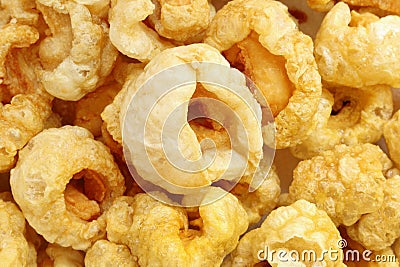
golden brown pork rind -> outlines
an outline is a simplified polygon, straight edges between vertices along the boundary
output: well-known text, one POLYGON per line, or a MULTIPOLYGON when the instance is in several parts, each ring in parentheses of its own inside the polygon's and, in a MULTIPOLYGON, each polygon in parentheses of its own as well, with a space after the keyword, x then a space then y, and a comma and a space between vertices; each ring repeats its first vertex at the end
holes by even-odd
POLYGON ((64 247, 54 244, 49 243, 45 251, 49 258, 50 263, 51 261, 51 266, 67 266, 80 267, 84 267, 84 254, 82 251, 78 251, 73 249, 69 247, 64 247))
POLYGON ((1 265, 9 267, 18 266, 36 266, 36 252, 34 246, 28 242, 25 236, 25 219, 22 213, 14 203, 0 199, 0 237, 1 235, 0 244, 1 248, 0 251, 1 265))
MULTIPOLYGON (((110 241, 128 246, 134 256, 138 258, 139 266, 220 266, 224 257, 236 247, 240 235, 246 230, 248 225, 246 212, 233 195, 229 194, 210 204, 199 207, 198 217, 190 219, 185 209, 166 205, 145 194, 138 194, 134 197, 121 197, 116 200, 107 215, 107 236, 110 241)), ((220 195, 219 188, 215 188, 210 193, 220 195)))
POLYGON ((65 126, 61 128, 45 130, 33 138, 19 154, 18 164, 11 172, 10 182, 13 195, 31 226, 49 242, 58 244, 62 246, 70 246, 75 249, 84 250, 91 246, 93 242, 105 236, 105 212, 115 198, 123 194, 124 190, 124 180, 108 149, 100 142, 93 140, 93 136, 86 129, 75 126, 65 126))
POLYGON ((321 76, 323 79, 331 83, 345 86, 361 88, 367 86, 383 84, 395 87, 400 87, 400 67, 398 61, 392 57, 400 54, 400 44, 398 41, 400 37, 400 33, 398 29, 400 26, 400 17, 392 15, 380 18, 368 12, 360 14, 354 11, 350 11, 349 5, 340 2, 333 7, 325 17, 317 34, 315 41, 315 56, 321 76))
POLYGON ((15 164, 18 150, 22 149, 29 140, 44 129, 46 120, 51 114, 51 104, 49 99, 40 96, 38 95, 31 94, 27 95, 17 95, 13 97, 11 103, 0 107, 0 173, 9 171, 15 164))
POLYGON ((384 127, 384 132, 383 132, 385 140, 391 160, 395 163, 397 167, 400 167, 400 146, 399 142, 400 126, 400 111, 397 111, 389 121, 384 127))
MULTIPOLYGON (((190 83, 173 90, 157 102, 150 114, 144 114, 139 105, 130 105, 131 111, 136 116, 145 116, 146 124, 146 130, 145 141, 137 135, 128 134, 124 136, 124 142, 131 147, 138 147, 145 146, 147 155, 138 154, 139 149, 130 151, 132 161, 136 169, 141 176, 171 192, 179 194, 185 193, 186 187, 208 186, 213 181, 220 179, 219 172, 212 172, 207 169, 194 173, 184 171, 172 165, 166 158, 161 136, 164 132, 163 126, 170 113, 182 105, 188 105, 195 93, 197 97, 213 98, 229 107, 231 112, 238 116, 246 132, 242 133, 237 132, 238 126, 234 125, 227 125, 232 127, 231 143, 235 142, 239 143, 248 142, 247 151, 236 151, 247 164, 244 171, 247 176, 254 173, 262 157, 261 108, 248 89, 244 77, 240 75, 234 77, 228 74, 229 64, 216 49, 206 44, 192 44, 192 45, 176 47, 163 51, 147 64, 145 70, 129 87, 127 95, 134 95, 147 81, 151 77, 168 68, 175 67, 179 65, 184 66, 185 77, 190 77, 190 83), (203 70, 194 63, 199 61, 221 66, 218 70, 222 73, 216 74, 226 79, 226 84, 230 84, 242 94, 240 98, 229 89, 202 82, 200 86, 196 86, 196 82, 203 70), (155 178, 147 163, 149 159, 160 176, 155 178), (193 63, 193 65, 181 65, 186 63, 193 63)), ((179 135, 179 148, 187 159, 192 160, 200 158, 202 154, 196 134, 186 121, 179 135)), ((146 91, 147 96, 156 96, 160 92, 158 87, 153 86, 146 91)), ((130 97, 125 97, 120 110, 126 111, 131 101, 130 97)), ((179 118, 187 118, 188 109, 181 109, 179 118)), ((126 112, 120 114, 120 120, 124 123, 126 112)), ((174 82, 175 78, 170 75, 171 79, 165 83, 174 82)), ((228 123, 233 121, 232 116, 226 119, 228 123)), ((127 133, 132 129, 127 127, 127 133)), ((172 124, 167 127, 174 127, 172 124)))
POLYGON ((151 0, 112 0, 109 16, 110 30, 110 38, 113 45, 123 54, 146 63, 163 50, 173 46, 168 42, 161 39, 155 31, 145 25, 142 21, 146 19, 149 15, 153 13, 155 7, 151 0))
POLYGON ((255 229, 245 234, 241 239, 238 246, 228 257, 225 262, 226 266, 253 266, 265 258, 271 266, 312 266, 316 261, 299 258, 298 262, 291 262, 287 252, 293 250, 297 251, 301 255, 304 250, 312 250, 316 253, 317 257, 321 257, 323 250, 337 250, 338 260, 331 260, 326 256, 322 262, 320 262, 321 266, 345 266, 341 260, 342 250, 338 248, 337 243, 341 238, 338 230, 325 211, 318 209, 315 205, 304 200, 300 200, 287 207, 281 207, 271 212, 263 223, 260 228, 255 229), (278 256, 279 251, 286 251, 286 260, 279 261, 278 256), (271 256, 272 249, 277 252, 271 256), (268 257, 266 254, 269 249, 268 257), (296 263, 303 265, 295 265, 296 263))
POLYGON ((6 24, 12 20, 19 23, 29 25, 34 25, 38 22, 39 14, 34 10, 35 6, 35 0, 2 0, 0 3, 0 27, 6 24))
MULTIPOLYGON (((380 10, 391 12, 395 13, 400 14, 400 2, 396 0, 342 0, 340 1, 353 6, 359 7, 376 8, 380 10)), ((307 0, 308 5, 313 9, 322 12, 327 12, 339 1, 335 0, 307 0)))
MULTIPOLYGON (((313 43, 310 37, 299 31, 296 24, 287 11, 287 7, 277 1, 267 0, 235 0, 230 2, 217 12, 209 28, 204 42, 216 47, 220 51, 225 51, 244 39, 253 31, 259 35, 259 41, 264 48, 274 55, 283 57, 286 61, 285 66, 288 78, 295 88, 286 106, 275 118, 276 136, 276 148, 285 148, 298 144, 315 128, 314 121, 314 115, 317 110, 322 88, 320 75, 319 75, 313 54, 313 43)), ((264 128, 264 136, 267 144, 271 144, 270 140, 275 130, 272 124, 264 128)))
POLYGON ((289 188, 289 200, 294 201, 300 199, 304 199, 316 204, 318 208, 326 211, 336 225, 342 224, 346 226, 352 225, 358 221, 362 215, 375 212, 380 208, 384 199, 385 173, 393 165, 386 155, 378 146, 370 144, 362 144, 353 146, 339 145, 332 150, 325 151, 320 155, 307 160, 302 161, 298 164, 293 173, 293 181, 289 188))
POLYGON ((135 257, 131 253, 127 246, 113 243, 107 240, 99 240, 87 251, 84 259, 86 267, 106 267, 110 266, 127 267, 138 267, 137 261, 135 257))
POLYGON ((348 235, 354 240, 358 242, 366 248, 368 249, 377 251, 382 250, 392 245, 396 239, 400 237, 400 176, 397 175, 387 180, 384 189, 384 198, 382 206, 376 211, 372 213, 363 215, 357 223, 351 226, 346 228, 348 235))
POLYGON ((187 0, 183 1, 177 0, 157 0, 152 2, 155 6, 154 12, 149 16, 149 20, 159 34, 164 37, 170 39, 180 42, 184 42, 194 40, 207 30, 211 19, 210 16, 210 6, 208 0, 187 0))
POLYGON ((323 91, 318 110, 316 115, 318 123, 316 128, 307 139, 303 141, 300 145, 290 148, 291 153, 298 158, 304 159, 313 157, 327 150, 333 149, 335 145, 341 144, 352 145, 363 143, 375 143, 381 138, 383 131, 383 127, 390 118, 393 111, 393 105, 391 88, 387 86, 376 86, 361 88, 345 88, 347 87, 332 88, 330 92, 326 90, 323 91))
MULTIPOLYGON (((78 4, 72 1, 69 1, 64 4, 70 18, 72 35, 73 34, 72 45, 68 55, 54 68, 44 70, 41 74, 41 80, 44 87, 49 93, 58 98, 65 100, 76 101, 82 98, 86 94, 95 90, 111 72, 112 68, 117 56, 117 51, 112 45, 108 37, 108 29, 106 23, 97 24, 95 19, 87 8, 83 5, 78 4)), ((55 31, 56 25, 52 26, 55 36, 47 43, 64 41, 61 37, 63 32, 55 31)), ((51 53, 45 57, 48 60, 55 58, 58 62, 61 55, 65 54, 65 47, 58 53, 51 53)), ((48 16, 48 23, 54 22, 54 19, 50 20, 48 16)), ((66 30, 65 36, 69 32, 66 30)), ((42 50, 42 54, 47 51, 42 50)), ((65 27, 69 26, 68 22, 65 27)), ((47 64, 50 66, 55 64, 47 64)))

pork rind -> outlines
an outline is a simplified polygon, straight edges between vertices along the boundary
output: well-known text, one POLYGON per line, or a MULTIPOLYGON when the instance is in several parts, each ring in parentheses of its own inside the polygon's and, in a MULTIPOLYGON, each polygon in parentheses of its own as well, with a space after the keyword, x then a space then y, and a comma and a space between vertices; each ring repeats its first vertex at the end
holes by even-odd
MULTIPOLYGON (((121 197, 115 201, 107 216, 107 237, 111 242, 127 245, 134 256, 138 258, 138 264, 143 267, 148 266, 220 266, 224 257, 236 247, 239 237, 248 227, 247 214, 233 195, 229 194, 210 204, 199 207, 197 216, 190 215, 182 208, 165 205, 146 194, 138 194, 134 197, 121 197)), ((220 189, 214 188, 207 197, 214 198, 213 194, 221 195, 220 189)))
POLYGON ((400 167, 400 146, 399 142, 400 126, 400 111, 397 111, 389 121, 384 127, 384 136, 385 140, 391 160, 395 163, 397 167, 400 167))
MULTIPOLYGON (((380 10, 391 12, 395 13, 400 14, 400 3, 396 0, 341 0, 341 2, 344 2, 350 5, 359 7, 376 8, 380 10)), ((338 1, 336 0, 307 0, 308 5, 312 8, 318 11, 323 12, 329 11, 338 1)))
MULTIPOLYGON (((106 23, 97 24, 88 9, 83 5, 78 4, 72 1, 68 1, 64 4, 70 19, 70 25, 67 23, 61 27, 71 27, 71 31, 73 36, 71 48, 68 55, 56 67, 44 70, 41 76, 43 86, 49 93, 58 98, 65 100, 77 101, 88 93, 93 91, 103 82, 105 77, 111 73, 113 65, 117 56, 117 51, 111 44, 108 38, 108 29, 106 23)), ((46 47, 41 49, 43 58, 43 53, 47 53, 47 47, 53 43, 64 42, 69 40, 63 40, 63 36, 68 36, 68 29, 60 30, 57 25, 62 23, 66 20, 65 16, 59 15, 59 17, 63 19, 59 21, 50 16, 44 17, 49 24, 56 23, 50 27, 54 36, 43 45, 46 47)), ((68 45, 58 45, 57 43, 56 47, 60 47, 60 51, 51 52, 50 55, 46 55, 47 65, 53 67, 51 61, 54 59, 58 61, 61 56, 65 54, 68 45)))
POLYGON ((342 224, 346 226, 352 225, 360 219, 362 215, 375 212, 381 207, 384 197, 385 178, 384 174, 392 166, 391 162, 383 151, 377 146, 370 144, 363 144, 354 146, 338 145, 332 150, 326 151, 315 157, 300 162, 293 172, 293 181, 289 188, 289 199, 293 200, 304 199, 316 204, 318 208, 326 211, 336 225, 342 224))
POLYGON ((75 250, 69 247, 62 247, 58 245, 54 244, 48 244, 47 248, 45 249, 46 253, 49 258, 43 263, 44 267, 47 267, 46 263, 50 266, 66 266, 81 267, 85 266, 84 263, 84 253, 80 251, 75 250))
POLYGON ((161 36, 180 42, 193 41, 201 41, 201 34, 204 34, 209 25, 211 19, 210 16, 210 6, 207 0, 187 0, 183 1, 177 0, 156 0, 152 2, 155 6, 154 12, 149 17, 150 22, 161 36), (195 40, 200 38, 200 40, 195 40))
POLYGON ((0 3, 0 27, 6 24, 12 20, 21 24, 34 25, 37 23, 39 17, 38 13, 33 10, 35 6, 35 0, 2 0, 0 3))
POLYGON ((326 257, 320 262, 321 266, 345 266, 341 260, 342 250, 338 248, 337 243, 341 238, 338 230, 327 214, 323 211, 318 209, 315 205, 304 200, 300 200, 287 207, 281 207, 271 212, 263 223, 260 228, 255 229, 245 234, 241 239, 236 249, 230 254, 226 260, 226 266, 253 266, 264 258, 272 266, 312 266, 318 261, 314 259, 307 261, 307 257, 301 258, 303 251, 308 250, 313 250, 319 259, 323 251, 334 250, 338 252, 338 260, 332 260, 326 257), (288 255, 288 251, 297 251, 299 255, 298 262, 293 262, 288 255), (278 254, 281 251, 286 252, 286 256, 285 260, 279 261, 278 254), (277 252, 271 256, 271 251, 277 252))
POLYGON ((364 215, 361 218, 357 223, 347 228, 347 232, 350 237, 361 244, 366 248, 372 250, 381 250, 392 245, 396 239, 400 237, 400 176, 397 175, 387 180, 384 189, 384 198, 382 206, 376 211, 372 213, 364 215))
POLYGON ((77 126, 83 127, 87 129, 96 137, 101 136, 101 128, 103 122, 101 118, 101 114, 106 106, 112 103, 113 99, 121 89, 121 85, 115 81, 106 84, 100 87, 93 92, 90 93, 77 102, 76 107, 75 119, 73 124, 77 126))
POLYGON ((392 15, 380 18, 368 12, 360 14, 351 10, 346 4, 341 2, 335 5, 325 17, 315 39, 315 57, 318 65, 319 71, 323 79, 331 83, 352 87, 360 88, 366 86, 382 84, 388 85, 394 87, 400 87, 400 66, 392 56, 400 54, 400 44, 398 41, 400 34, 398 30, 400 26, 400 17, 392 15))
POLYGON ((115 244, 107 240, 99 240, 86 252, 85 261, 85 267, 106 267, 110 266, 127 267, 138 267, 136 260, 132 255, 128 247, 124 245, 115 244))
MULTIPOLYGON (((284 148, 299 144, 315 127, 314 122, 314 115, 317 110, 322 88, 321 81, 313 55, 313 43, 310 37, 299 31, 296 24, 287 11, 287 7, 277 1, 265 0, 261 1, 255 0, 235 0, 230 2, 217 12, 208 30, 204 42, 216 47, 220 51, 225 51, 237 45, 245 48, 239 61, 244 61, 244 71, 255 83, 260 89, 266 99, 270 104, 273 114, 275 108, 276 148, 284 148), (280 100, 280 106, 274 107, 276 99, 282 99, 281 93, 286 94, 286 99, 280 100), (262 47, 254 42, 254 31, 258 36, 258 41, 262 47), (285 73, 276 70, 281 68, 285 73), (247 40, 247 44, 242 43, 247 40)), ((271 123, 263 129, 265 142, 271 145, 271 139, 275 130, 271 123)))
POLYGON ((36 252, 33 245, 28 242, 25 236, 25 219, 22 213, 14 203, 0 199, 0 244, 1 248, 0 250, 1 266, 36 266, 36 252))
POLYGON ((9 171, 15 164, 18 150, 22 149, 29 140, 44 129, 46 120, 51 115, 51 104, 49 99, 40 96, 38 95, 31 94, 27 95, 17 95, 13 97, 11 103, 0 107, 0 173, 9 171))
POLYGON ((11 48, 17 48, 28 47, 39 39, 39 34, 37 30, 33 27, 27 25, 13 24, 10 23, 5 25, 0 28, 0 48, 1 46, 0 53, 0 86, 3 82, 3 80, 6 75, 5 63, 7 54, 8 54, 11 48))
POLYGON ((155 7, 151 0, 112 0, 109 16, 110 30, 110 38, 112 43, 120 52, 129 57, 139 60, 143 62, 147 62, 163 50, 173 46, 168 42, 161 39, 155 31, 145 25, 142 21, 146 19, 154 11, 155 7))
POLYGON ((125 189, 124 180, 108 149, 100 142, 93 140, 93 136, 86 129, 74 126, 66 126, 61 128, 45 130, 33 138, 19 154, 18 164, 11 172, 10 184, 13 195, 30 225, 49 242, 58 244, 65 247, 69 246, 78 250, 84 250, 91 246, 93 242, 105 235, 105 212, 115 198, 123 194, 125 189))
MULTIPOLYGON (((146 121, 145 131, 146 135, 143 140, 138 134, 133 134, 131 125, 125 123, 125 128, 124 142, 134 149, 128 152, 137 171, 144 179, 160 186, 172 193, 181 194, 186 193, 187 187, 197 187, 210 185, 214 181, 224 178, 233 179, 239 178, 231 173, 237 174, 244 165, 244 175, 250 175, 255 172, 262 157, 261 108, 247 87, 245 79, 242 75, 228 75, 229 64, 216 49, 206 44, 194 44, 186 46, 182 46, 165 50, 148 63, 144 71, 129 88, 127 95, 136 93, 147 81, 151 77, 166 69, 180 65, 182 69, 181 77, 189 77, 185 85, 173 90, 156 102, 150 114, 143 111, 143 106, 130 104, 132 98, 125 97, 121 110, 126 110, 129 105, 131 114, 135 114, 134 120, 146 121), (237 153, 238 164, 232 166, 240 170, 230 169, 225 177, 220 176, 220 172, 206 169, 198 172, 188 172, 175 167, 167 158, 164 151, 163 134, 171 135, 175 131, 172 129, 164 130, 164 124, 171 112, 179 110, 179 121, 174 121, 175 125, 168 125, 168 127, 183 127, 178 136, 180 150, 188 160, 196 160, 207 152, 202 151, 196 133, 187 122, 188 108, 183 108, 183 104, 188 107, 189 101, 196 97, 202 97, 208 100, 212 99, 229 107, 229 115, 224 118, 226 123, 224 127, 230 130, 230 138, 231 144, 247 144, 246 151, 235 151, 231 148, 231 153, 237 153), (204 65, 195 65, 198 61, 207 62, 207 66, 218 66, 217 70, 222 72, 213 74, 226 78, 225 82, 234 88, 229 90, 225 88, 200 81, 200 85, 196 85, 196 82, 205 70, 200 68, 204 65), (239 117, 241 125, 234 124, 233 116, 239 117), (144 146, 147 154, 142 154, 139 148, 144 146), (244 132, 238 132, 242 124, 244 132), (193 63, 193 65, 181 65, 186 63, 193 63), (240 98, 235 92, 241 92, 240 98), (155 168, 148 164, 149 160, 155 168), (157 176, 154 175, 155 171, 159 172, 157 176)), ((146 98, 155 98, 160 92, 158 86, 148 86, 145 90, 141 90, 140 94, 145 94, 146 98)), ((120 120, 126 122, 125 113, 120 113, 120 120)), ((175 78, 173 78, 166 83, 175 82, 175 78)), ((229 163, 224 165, 225 171, 227 168, 229 163)), ((212 109, 211 105, 207 107, 212 109)))
POLYGON ((326 90, 323 91, 318 110, 316 114, 318 123, 316 128, 305 141, 294 147, 290 148, 291 153, 298 158, 304 159, 313 157, 327 150, 333 149, 335 145, 341 144, 352 145, 363 143, 375 143, 381 138, 383 131, 383 127, 390 118, 393 111, 393 105, 391 88, 387 86, 373 86, 358 89, 342 87, 336 88, 332 88, 330 92, 326 90))
MULTIPOLYGON (((267 168, 265 165, 266 161, 262 161, 260 165, 261 171, 255 174, 260 176, 263 182, 255 191, 251 192, 249 187, 250 181, 246 181, 248 177, 243 177, 236 186, 232 189, 231 193, 236 196, 243 207, 247 213, 250 225, 258 222, 262 217, 270 212, 277 206, 281 190, 280 185, 280 181, 274 166, 271 168, 267 168)), ((257 176, 252 179, 259 179, 257 176)))

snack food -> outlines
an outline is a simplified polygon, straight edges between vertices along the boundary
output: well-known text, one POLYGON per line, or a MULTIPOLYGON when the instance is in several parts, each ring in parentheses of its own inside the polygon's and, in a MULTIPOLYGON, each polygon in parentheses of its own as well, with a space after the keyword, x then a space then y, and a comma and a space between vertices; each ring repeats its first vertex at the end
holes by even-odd
POLYGON ((105 212, 115 198, 123 194, 124 190, 124 180, 107 148, 99 142, 94 140, 92 135, 86 129, 74 126, 65 126, 61 128, 45 130, 30 140, 27 146, 20 152, 17 166, 12 170, 10 179, 11 189, 14 197, 31 226, 49 242, 82 250, 89 248, 96 240, 105 237, 105 212), (51 157, 42 158, 44 154, 51 155, 51 157))
POLYGON ((384 136, 385 140, 391 160, 399 167, 400 165, 400 147, 398 144, 399 139, 398 138, 398 134, 400 131, 400 111, 397 111, 389 121, 384 127, 384 136))
POLYGON ((100 240, 95 242, 93 246, 87 251, 84 259, 86 267, 105 267, 109 266, 128 267, 135 267, 139 266, 136 261, 135 257, 133 257, 128 247, 124 245, 119 245, 111 242, 107 240, 100 240))
MULTIPOLYGON (((350 5, 360 7, 376 8, 381 10, 390 12, 400 14, 400 4, 398 1, 394 0, 344 0, 341 2, 344 2, 350 5)), ((339 1, 335 0, 307 0, 308 4, 310 7, 319 11, 324 12, 328 11, 339 1)))

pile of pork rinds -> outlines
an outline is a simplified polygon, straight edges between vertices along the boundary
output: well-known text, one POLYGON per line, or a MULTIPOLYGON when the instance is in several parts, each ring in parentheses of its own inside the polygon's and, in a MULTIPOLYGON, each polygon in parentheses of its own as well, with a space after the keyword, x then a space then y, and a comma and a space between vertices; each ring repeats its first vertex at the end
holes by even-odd
POLYGON ((0 0, 0 266, 399 266, 400 244, 400 113, 396 111, 393 95, 400 86, 400 2, 396 0, 308 0, 309 9, 325 17, 312 38, 298 28, 308 17, 276 0, 232 0, 225 4, 204 0, 0 0), (147 168, 141 159, 147 155, 168 181, 187 187, 211 186, 198 207, 189 207, 166 204, 158 200, 183 193, 163 188, 149 196, 133 179, 123 152, 123 124, 132 96, 153 76, 166 68, 193 62, 209 62, 236 69, 251 79, 268 103, 275 123, 262 124, 265 107, 244 80, 234 81, 257 112, 253 115, 239 100, 225 91, 201 82, 160 102, 156 109, 159 116, 150 117, 149 155, 134 154, 133 162, 138 175, 146 180, 147 168), (208 151, 199 145, 203 139, 213 139, 217 153, 214 162, 199 174, 186 175, 174 171, 163 156, 161 144, 157 138, 167 113, 185 101, 205 96, 224 103, 238 114, 250 139, 245 156, 232 148, 234 142, 242 142, 238 126, 229 125, 236 135, 210 119, 187 121, 179 136, 183 151, 192 161, 208 151), (284 190, 278 175, 287 162, 271 165, 262 158, 267 147, 291 153, 299 161, 291 173, 289 190, 284 190), (247 167, 229 192, 225 191, 231 180, 220 180, 224 172, 234 173, 229 162, 234 153, 247 167), (346 253, 367 251, 369 260, 349 258, 346 253), (263 182, 254 190, 249 189, 253 176, 263 182), (301 257, 303 251, 314 251, 317 258, 301 257), (318 257, 331 250, 336 251, 335 257, 318 257), (285 252, 278 257, 267 253, 266 248, 270 251, 285 252))

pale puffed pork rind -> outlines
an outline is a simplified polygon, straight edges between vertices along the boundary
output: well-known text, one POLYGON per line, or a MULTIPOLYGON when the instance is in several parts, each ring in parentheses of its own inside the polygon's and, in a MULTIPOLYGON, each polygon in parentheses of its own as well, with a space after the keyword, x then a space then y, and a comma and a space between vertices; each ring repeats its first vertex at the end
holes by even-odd
POLYGON ((333 150, 325 151, 321 155, 300 162, 293 172, 293 181, 289 188, 289 200, 294 201, 300 199, 304 199, 316 204, 318 208, 326 211, 336 225, 341 225, 350 226, 357 222, 363 214, 375 212, 381 207, 384 198, 385 176, 386 171, 393 165, 386 155, 378 146, 370 144, 363 144, 354 146, 338 145, 333 150))
POLYGON ((331 88, 331 92, 324 90, 322 94, 317 114, 316 115, 318 123, 316 128, 310 135, 310 136, 299 145, 290 148, 291 153, 298 158, 304 159, 313 157, 327 150, 333 149, 335 145, 341 144, 352 145, 363 143, 375 143, 381 138, 383 131, 383 127, 390 118, 393 111, 393 105, 391 87, 379 85, 357 89, 343 87, 335 88, 331 88))
MULTIPOLYGON (((395 13, 400 14, 400 2, 396 0, 341 0, 341 2, 344 2, 350 5, 358 7, 377 8, 380 10, 391 12, 395 13)), ((308 5, 313 9, 321 12, 325 12, 330 10, 338 1, 336 0, 307 0, 308 5)))
POLYGON ((19 154, 18 164, 11 172, 10 182, 13 195, 30 225, 49 242, 71 247, 78 250, 84 250, 91 246, 97 239, 104 237, 106 224, 104 212, 108 209, 114 199, 124 193, 124 179, 115 163, 108 149, 100 142, 93 140, 93 136, 86 129, 74 126, 65 126, 61 128, 46 130, 35 136, 19 154))
POLYGON ((63 266, 84 267, 84 254, 82 251, 78 251, 73 249, 69 247, 62 247, 58 245, 54 244, 48 244, 47 248, 46 249, 46 254, 47 254, 52 265, 50 266, 56 266, 54 267, 63 266))
POLYGON ((400 87, 400 66, 396 57, 400 52, 400 30, 400 17, 392 15, 380 18, 370 13, 364 13, 360 14, 354 11, 350 11, 349 6, 344 3, 340 2, 333 7, 325 17, 317 34, 315 41, 315 56, 321 77, 328 82, 340 85, 360 88, 366 86, 382 84, 394 87, 400 87))
POLYGON ((347 228, 347 232, 350 237, 361 244, 366 248, 372 250, 382 250, 392 245, 396 239, 400 237, 400 176, 397 175, 389 179, 387 179, 384 190, 384 198, 382 206, 376 211, 372 213, 363 215, 357 223, 347 228))
POLYGON ((24 147, 29 140, 44 129, 47 118, 51 115, 51 103, 48 98, 33 94, 27 95, 17 95, 12 98, 11 103, 0 107, 0 173, 8 171, 15 166, 17 152, 24 147))
POLYGON ((400 167, 400 138, 399 140, 400 132, 400 111, 397 111, 389 121, 384 127, 384 133, 383 133, 388 150, 391 160, 395 163, 397 167, 400 167))
MULTIPOLYGON (((283 57, 287 76, 294 88, 286 106, 279 113, 275 118, 276 133, 275 138, 277 148, 285 148, 298 144, 315 128, 314 115, 317 110, 322 89, 321 80, 313 54, 313 43, 310 37, 301 32, 287 11, 287 7, 277 1, 265 0, 261 1, 255 0, 236 0, 230 2, 218 11, 210 25, 204 42, 216 47, 220 51, 225 51, 244 39, 253 31, 259 35, 258 42, 273 55, 283 57)), ((271 139, 275 130, 271 123, 263 129, 266 144, 271 144, 271 139)), ((274 98, 270 99, 266 101, 274 101, 274 98)), ((268 73, 264 75, 267 80, 268 73)))
MULTIPOLYGON (((185 209, 166 205, 145 194, 138 194, 133 197, 121 197, 116 200, 107 215, 107 237, 111 242, 127 245, 134 256, 138 258, 139 266, 220 266, 224 257, 236 247, 240 235, 246 231, 248 225, 246 213, 234 196, 229 194, 218 200, 209 204, 199 207, 199 217, 188 222, 188 215, 185 209)), ((220 196, 219 188, 215 188, 209 192, 211 199, 213 193, 220 196)))
MULTIPOLYGON (((143 178, 162 187, 171 193, 184 194, 187 186, 192 188, 209 185, 214 181, 224 178, 220 173, 208 169, 192 172, 176 168, 165 155, 163 139, 174 138, 179 139, 179 150, 189 161, 199 158, 206 153, 201 150, 196 134, 187 121, 188 109, 189 101, 197 96, 225 105, 226 109, 220 112, 226 124, 223 128, 229 128, 231 144, 247 144, 246 149, 231 152, 238 154, 236 158, 238 163, 231 168, 227 178, 232 179, 240 178, 231 174, 240 171, 241 166, 246 176, 255 172, 263 155, 262 147, 263 143, 261 128, 261 110, 260 106, 246 85, 245 77, 235 70, 229 68, 229 64, 218 50, 206 44, 194 44, 167 49, 159 54, 148 63, 143 73, 129 86, 127 95, 134 95, 135 99, 139 99, 137 91, 147 99, 156 98, 160 92, 159 86, 167 85, 175 83, 176 78, 172 76, 161 76, 165 80, 157 86, 142 87, 148 85, 147 81, 152 77, 167 69, 179 66, 181 72, 180 76, 186 79, 184 84, 177 89, 165 87, 167 94, 153 103, 154 107, 148 115, 146 110, 147 106, 132 103, 132 98, 125 97, 122 103, 120 117, 121 125, 124 125, 124 142, 131 148, 145 147, 147 155, 140 153, 140 149, 131 149, 130 156, 137 171, 143 178), (213 75, 220 77, 226 87, 215 85, 198 80, 205 77, 205 73, 209 68, 213 68, 217 71, 213 75), (145 134, 143 138, 133 132, 132 124, 137 121, 145 121, 145 134), (164 125, 168 117, 172 112, 178 110, 179 114, 178 118, 174 125, 164 125), (167 137, 162 135, 171 136, 177 127, 182 127, 179 136, 167 137), (126 119, 128 107, 130 108, 129 112, 131 121, 126 119), (239 117, 241 126, 236 124, 235 116, 239 117), (244 128, 244 132, 239 132, 240 126, 244 128), (155 170, 157 171, 157 177, 154 176, 155 170), (197 80, 201 85, 196 84, 197 80), (148 161, 153 165, 149 166, 148 161)), ((205 104, 205 110, 209 109, 216 114, 211 104, 205 104)))
POLYGON ((184 42, 197 39, 195 38, 204 33, 208 27, 210 22, 210 6, 208 0, 187 0, 183 1, 177 0, 154 0, 153 3, 155 6, 154 12, 149 17, 150 22, 154 27, 158 34, 166 38, 180 42, 184 42))
POLYGON ((34 10, 35 4, 35 0, 2 0, 0 3, 0 26, 1 26, 13 20, 21 24, 34 25, 38 22, 39 14, 34 10))
POLYGON ((135 257, 133 257, 128 247, 127 246, 113 243, 107 240, 99 240, 86 252, 85 259, 85 267, 107 267, 111 266, 126 267, 138 267, 135 257))
MULTIPOLYGON (((112 68, 117 56, 117 51, 111 44, 108 37, 108 27, 105 23, 97 24, 95 18, 93 18, 89 10, 83 5, 78 4, 73 1, 69 1, 64 4, 70 18, 70 26, 68 23, 62 26, 70 27, 73 35, 71 48, 68 55, 54 68, 44 70, 41 74, 41 80, 43 85, 47 92, 56 97, 64 100, 75 101, 79 100, 86 94, 95 90, 111 72, 112 68)), ((61 37, 68 34, 68 30, 65 34, 54 25, 49 29, 53 29, 54 36, 49 38, 55 42, 66 42, 61 37)), ((62 54, 66 54, 64 46, 59 53, 52 52, 46 56, 47 61, 53 57, 57 60, 62 54)), ((48 16, 48 23, 55 23, 55 20, 48 16)), ((60 18, 65 18, 65 16, 60 15, 60 18)), ((42 54, 46 52, 41 49, 42 54)), ((50 41, 47 41, 46 48, 50 41)), ((61 20, 57 22, 61 25, 61 20)))
POLYGON ((174 46, 167 41, 161 39, 155 31, 145 25, 142 21, 146 19, 154 11, 155 7, 151 0, 112 0, 109 14, 110 32, 110 39, 113 45, 123 54, 143 62, 147 62, 163 50, 172 46, 174 46))
POLYGON ((22 213, 14 203, 0 199, 0 253, 1 265, 6 267, 23 266, 36 266, 36 252, 34 246, 28 242, 25 236, 25 219, 22 213))
POLYGON ((257 263, 265 259, 272 267, 281 266, 312 266, 317 262, 324 266, 345 266, 341 260, 342 250, 338 248, 337 243, 341 238, 338 230, 327 214, 323 210, 319 210, 315 205, 304 200, 300 200, 287 207, 281 207, 271 212, 263 223, 260 228, 255 229, 245 234, 241 239, 238 246, 228 257, 224 263, 227 266, 253 266, 257 263), (328 257, 323 258, 323 261, 319 262, 323 251, 336 250, 338 259, 333 261, 328 257), (305 257, 301 258, 302 253, 306 250, 313 250, 318 260, 305 257), (297 251, 299 257, 297 262, 291 262, 289 255, 289 251, 297 251), (286 257, 279 261, 283 253, 277 258, 280 251, 286 252, 286 257))

